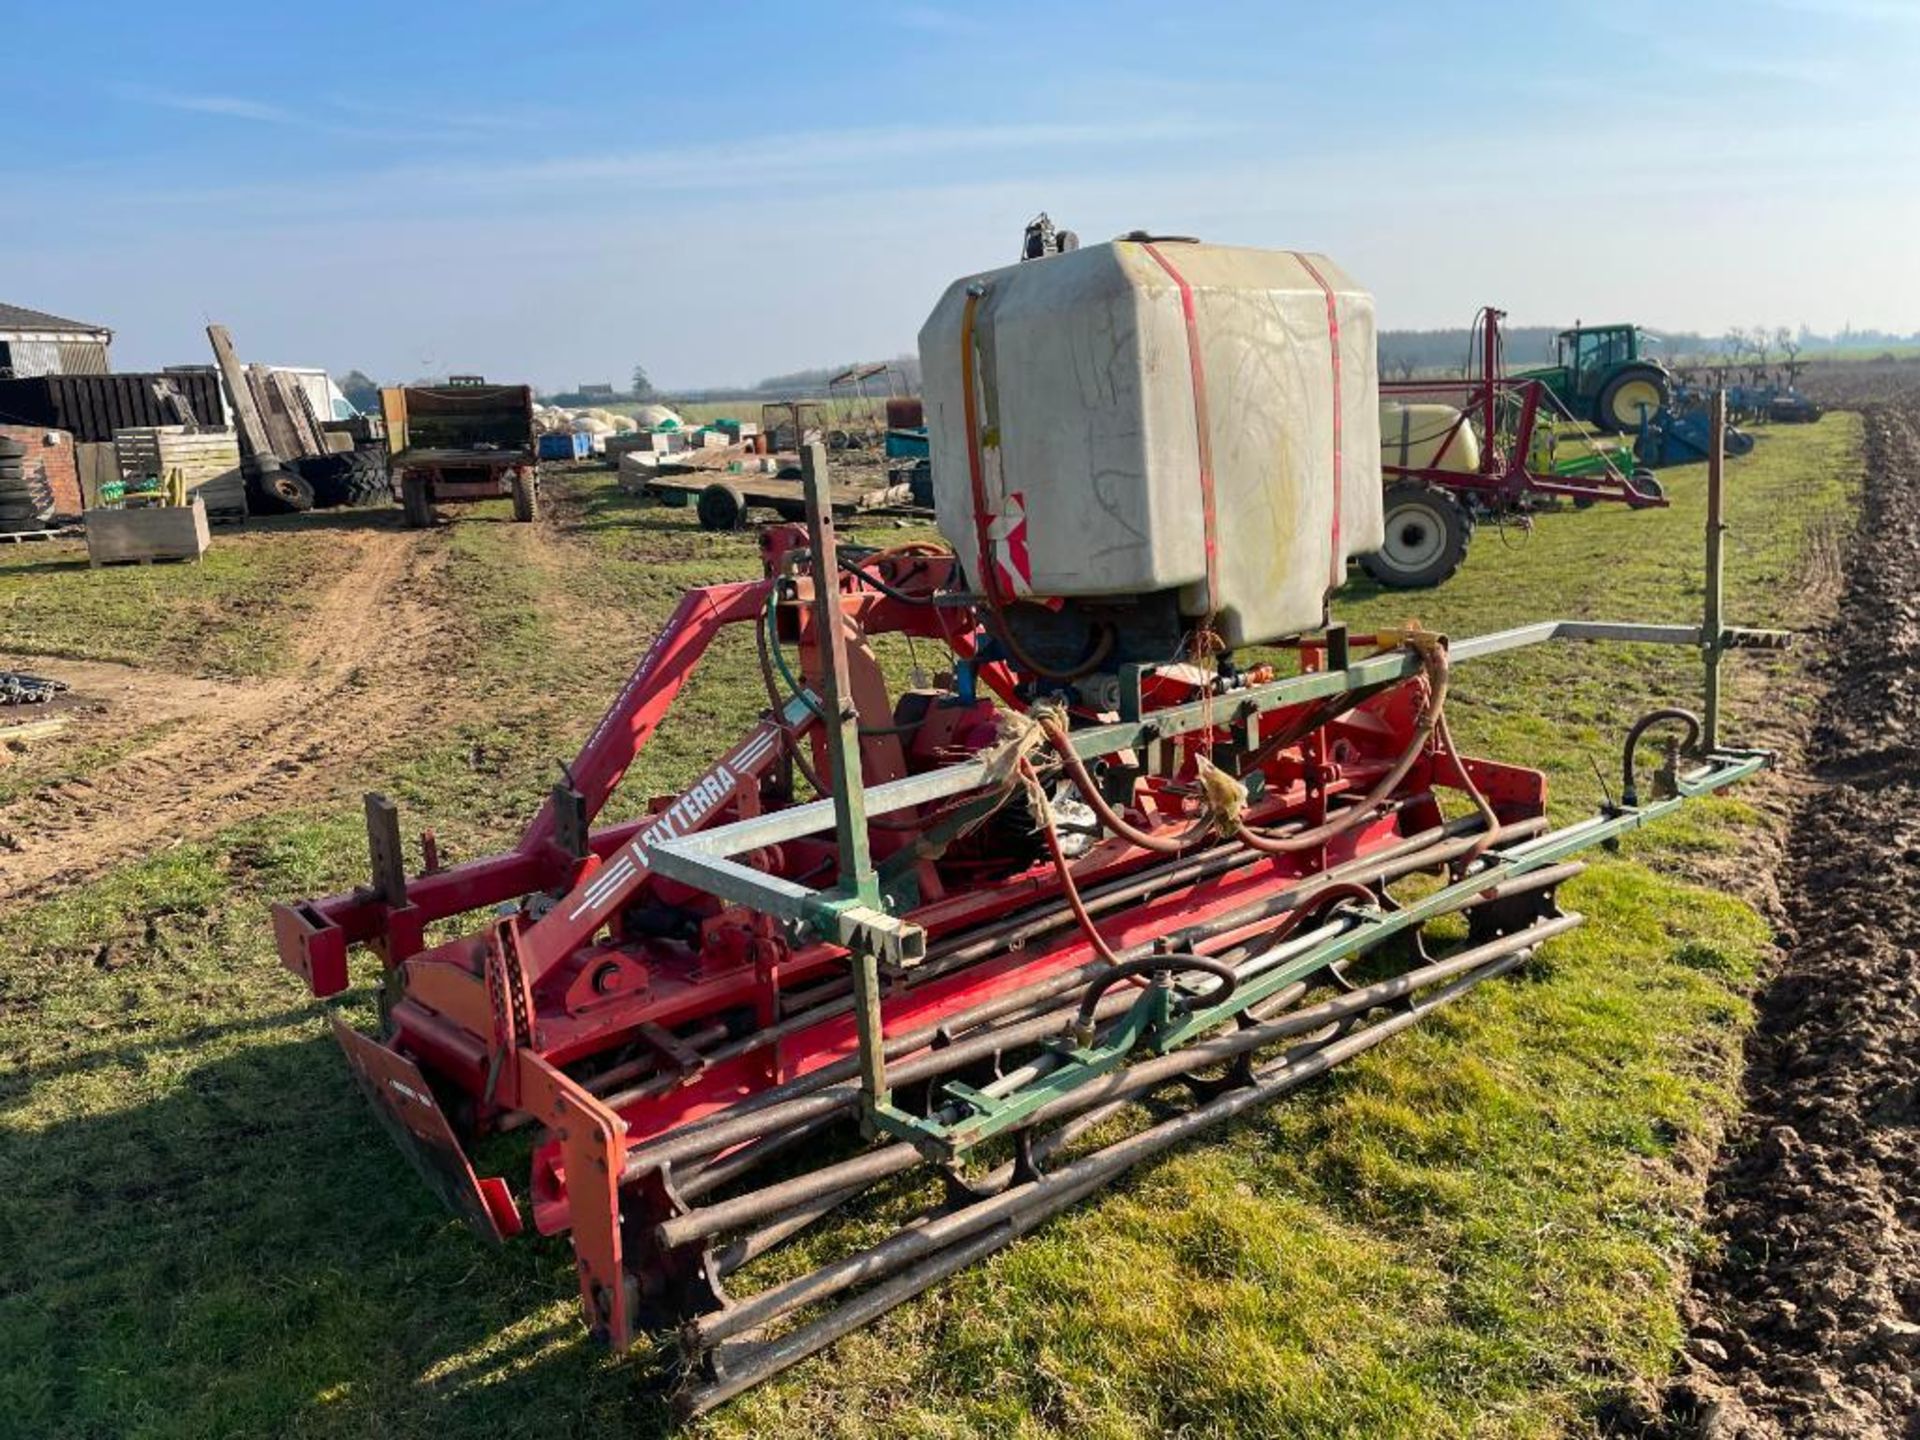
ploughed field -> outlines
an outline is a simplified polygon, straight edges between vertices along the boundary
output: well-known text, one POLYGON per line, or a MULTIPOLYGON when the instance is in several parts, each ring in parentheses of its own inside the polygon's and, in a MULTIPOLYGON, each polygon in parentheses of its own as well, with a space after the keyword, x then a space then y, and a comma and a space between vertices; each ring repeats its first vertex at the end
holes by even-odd
POLYGON ((1866 489, 1859 533, 1850 551, 1846 589, 1823 656, 1825 686, 1808 746, 1801 803, 1782 874, 1781 962, 1758 997, 1758 1023, 1749 1045, 1746 1109, 1715 1169, 1709 1195, 1716 1255, 1698 1274, 1686 1307, 1692 1330, 1681 1375, 1665 1404, 1667 1433, 1762 1437, 1909 1437, 1920 1423, 1920 1181, 1920 909, 1909 883, 1920 849, 1920 518, 1911 501, 1920 477, 1920 367, 1886 367, 1879 373, 1843 374, 1839 397, 1865 402, 1866 489))
MULTIPOLYGON (((604 470, 562 471, 540 524, 511 524, 504 501, 418 534, 384 511, 290 518, 219 535, 204 565, 87 572, 81 552, 56 545, 0 555, 0 665, 68 676, 64 733, 3 754, 0 800, 0 1433, 47 1436, 650 1434, 667 1428, 656 1381, 666 1344, 609 1357, 585 1341, 565 1242, 485 1247, 437 1205, 366 1111, 316 1007, 274 958, 266 904, 357 884, 367 872, 359 792, 381 788, 454 859, 502 846, 537 803, 685 586, 757 573, 753 537, 699 532, 691 514, 625 497, 604 470)), ((1879 753, 1808 672, 1809 653, 1737 658, 1729 738, 1780 747, 1786 772, 1706 802, 1595 862, 1561 897, 1588 925, 1322 1084, 1138 1171, 1107 1193, 693 1428, 699 1434, 1538 1435, 1665 1420, 1673 1372, 1701 1353, 1701 1316, 1748 1304, 1734 1220, 1703 1228, 1702 1202, 1720 1139, 1742 1109, 1742 1053, 1777 922, 1792 924, 1788 966, 1820 965, 1819 893, 1870 871, 1827 832, 1790 832, 1789 817, 1833 792, 1871 789, 1829 755, 1879 753), (1728 1285, 1690 1295, 1695 1264, 1728 1285)), ((1671 510, 1552 512, 1529 534, 1482 525, 1461 573, 1432 593, 1381 593, 1356 580, 1334 606, 1358 631, 1411 619, 1460 636, 1546 616, 1688 621, 1699 615, 1704 473, 1666 471, 1671 510)), ((1462 748, 1548 770, 1558 820, 1597 806, 1627 724, 1656 703, 1698 703, 1695 659, 1655 647, 1556 647, 1461 665, 1449 709, 1462 748)), ((1899 443, 1844 412, 1809 427, 1776 427, 1729 469, 1730 620, 1819 627, 1840 603, 1866 461, 1899 443)), ((629 800, 688 782, 761 706, 750 642, 715 649, 628 783, 629 800)), ((859 1242, 858 1218, 767 1265, 769 1275, 859 1242)), ((373 964, 346 1010, 371 1028, 373 964)), ((521 1157, 507 1144, 484 1157, 523 1185, 521 1157)), ((1766 1046, 1782 1028, 1772 988, 1763 999, 1766 1046)), ((1843 1144, 1802 1124, 1803 1155, 1843 1144)), ((877 527, 845 538, 892 544, 903 532, 877 527)), ((1881 692, 1910 673, 1888 657, 1881 692)))

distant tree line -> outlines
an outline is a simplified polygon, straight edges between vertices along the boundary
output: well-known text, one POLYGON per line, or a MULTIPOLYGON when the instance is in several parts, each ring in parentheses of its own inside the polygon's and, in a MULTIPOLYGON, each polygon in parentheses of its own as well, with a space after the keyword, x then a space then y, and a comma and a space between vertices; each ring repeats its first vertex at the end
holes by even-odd
MULTIPOLYGON (((1761 326, 1733 327, 1719 335, 1648 328, 1658 342, 1652 353, 1675 364, 1764 368, 1774 360, 1797 364, 1826 351, 1920 344, 1920 332, 1910 335, 1848 327, 1833 335, 1818 334, 1805 327, 1761 326)), ((1464 328, 1432 330, 1388 330, 1378 336, 1380 372, 1386 378, 1406 378, 1418 375, 1461 374, 1468 361, 1470 332, 1464 328)), ((1504 359, 1509 367, 1522 368, 1549 363, 1554 359, 1556 336, 1568 326, 1503 326, 1504 359)))
MULTIPOLYGON (((1659 342, 1654 353, 1676 364, 1763 369, 1776 361, 1796 369, 1822 352, 1920 345, 1920 330, 1910 335, 1848 326, 1833 335, 1818 334, 1805 327, 1732 327, 1720 335, 1652 329, 1659 342)), ((1463 328, 1382 331, 1378 338, 1380 374, 1386 378, 1461 374, 1469 362, 1470 331, 1463 328)), ((828 397, 833 378, 875 362, 853 362, 770 375, 752 385, 675 389, 670 398, 685 404, 727 400, 774 400, 828 397)), ((1523 368, 1551 362, 1560 325, 1504 327, 1504 358, 1510 368, 1523 368)), ((890 373, 866 381, 867 394, 920 393, 921 377, 918 356, 902 353, 885 362, 890 373)), ((358 409, 378 410, 378 383, 356 368, 338 380, 343 392, 358 409)), ((634 366, 626 399, 649 400, 668 398, 653 386, 643 365, 634 366)), ((605 396, 570 391, 541 396, 562 406, 604 402, 605 396)))

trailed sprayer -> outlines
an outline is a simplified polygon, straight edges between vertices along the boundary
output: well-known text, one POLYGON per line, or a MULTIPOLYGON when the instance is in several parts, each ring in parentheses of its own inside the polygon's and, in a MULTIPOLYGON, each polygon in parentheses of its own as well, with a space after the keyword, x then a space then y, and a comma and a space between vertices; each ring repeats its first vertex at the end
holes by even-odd
POLYGON ((699 1413, 818 1350, 1092 1194, 1134 1165, 1317 1077, 1503 972, 1581 921, 1554 900, 1578 855, 1765 766, 1765 754, 1719 743, 1714 682, 1723 650, 1781 638, 1720 624, 1715 547, 1701 626, 1544 620, 1469 639, 1408 627, 1350 635, 1326 609, 1349 560, 1381 543, 1379 400, 1371 297, 1327 257, 1136 234, 956 281, 920 333, 941 542, 857 548, 836 537, 819 451, 808 452, 809 521, 762 530, 762 578, 689 590, 514 848, 485 859, 411 866, 393 805, 368 797, 371 880, 354 892, 275 907, 280 955, 322 997, 347 990, 349 949, 366 945, 385 969, 378 1035, 334 1021, 352 1071, 418 1171, 483 1235, 570 1235, 587 1329, 617 1348, 644 1332, 678 1332, 680 1409, 699 1413), (1471 660, 1533 646, 1600 641, 1680 644, 1706 656, 1707 715, 1655 710, 1625 735, 1623 798, 1592 818, 1550 829, 1539 771, 1455 749, 1447 703, 1471 660), (685 790, 603 813, 715 638, 737 626, 757 647, 765 710, 685 790), (770 1282, 757 1259, 844 1214, 899 1221, 770 1282), (528 1138, 532 1169, 523 1184, 475 1172, 470 1141, 506 1130, 528 1138), (1468 938, 1437 955, 1421 944, 1429 921, 1464 912, 1468 938), (1657 727, 1666 741, 1656 777, 1635 774, 1636 746, 1657 727))

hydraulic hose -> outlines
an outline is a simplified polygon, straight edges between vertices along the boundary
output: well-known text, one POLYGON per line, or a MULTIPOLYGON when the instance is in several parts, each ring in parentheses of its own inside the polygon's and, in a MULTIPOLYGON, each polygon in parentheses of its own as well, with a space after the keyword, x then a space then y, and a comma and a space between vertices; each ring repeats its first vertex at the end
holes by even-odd
POLYGON ((1698 744, 1703 727, 1698 716, 1689 711, 1675 707, 1664 707, 1649 712, 1638 719, 1630 728, 1624 740, 1622 761, 1623 777, 1622 803, 1633 807, 1639 804, 1636 776, 1635 753, 1639 742, 1647 731, 1658 725, 1673 723, 1684 725, 1688 734, 1681 744, 1682 750, 1690 751, 1698 744))
POLYGON ((1445 651, 1436 636, 1417 646, 1429 690, 1413 735, 1404 752, 1359 802, 1317 826, 1281 835, 1263 833, 1241 822, 1234 833, 1252 848, 1268 855, 1288 855, 1319 846, 1339 836, 1373 815, 1405 778, 1436 733, 1443 720, 1449 681, 1449 669, 1445 651))
MULTIPOLYGON (((1118 958, 1097 929, 1081 895, 1059 841, 1057 830, 1050 811, 1042 805, 1041 827, 1053 862, 1059 875, 1064 896, 1074 917, 1098 956, 1112 966, 1119 964, 1118 958)), ((1028 758, 1022 757, 1019 762, 1019 773, 1037 790, 1040 781, 1028 758)))
POLYGON ((1151 834, 1131 824, 1106 800, 1073 749, 1066 731, 1053 719, 1041 715, 1036 721, 1058 755, 1065 770, 1084 800, 1107 830, 1139 848, 1163 854, 1180 854, 1206 835, 1208 827, 1203 824, 1178 837, 1164 837, 1151 834))
POLYGON ((778 726, 784 749, 794 765, 819 796, 830 793, 806 758, 796 735, 783 721, 784 703, 779 693, 769 653, 768 626, 764 616, 762 622, 754 626, 759 668, 770 707, 770 713, 778 726))

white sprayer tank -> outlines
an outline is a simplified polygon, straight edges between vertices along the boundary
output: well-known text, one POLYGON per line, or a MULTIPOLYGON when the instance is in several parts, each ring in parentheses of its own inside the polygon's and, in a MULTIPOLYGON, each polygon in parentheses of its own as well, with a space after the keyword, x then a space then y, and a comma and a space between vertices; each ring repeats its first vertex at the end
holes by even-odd
POLYGON ((919 334, 938 522, 976 588, 981 586, 975 491, 984 492, 987 541, 1001 597, 1100 601, 1176 590, 1182 618, 1212 624, 1230 647, 1314 629, 1325 620, 1325 594, 1343 581, 1347 557, 1376 550, 1382 542, 1381 441, 1373 298, 1324 256, 1132 237, 969 277, 950 285, 919 334), (975 376, 975 444, 969 445, 963 365, 975 376))

